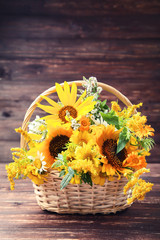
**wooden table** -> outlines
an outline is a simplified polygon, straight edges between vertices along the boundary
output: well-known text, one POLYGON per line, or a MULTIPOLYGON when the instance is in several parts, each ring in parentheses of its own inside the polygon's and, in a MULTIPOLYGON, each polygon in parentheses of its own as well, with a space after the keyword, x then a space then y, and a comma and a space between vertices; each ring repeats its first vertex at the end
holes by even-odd
POLYGON ((14 191, 10 191, 5 170, 5 164, 0 164, 0 222, 0 239, 16 239, 26 239, 30 240, 33 239, 43 240, 52 239, 84 239, 82 240, 88 239, 92 240, 101 239, 113 240, 128 239, 140 240, 153 239, 160 239, 160 199, 159 188, 160 164, 148 164, 151 171, 145 178, 155 184, 154 185, 152 192, 148 193, 144 201, 134 203, 131 207, 126 210, 116 214, 104 215, 99 214, 93 215, 61 215, 41 210, 37 204, 33 191, 32 184, 29 180, 17 181, 16 184, 16 188, 14 191))
MULTIPOLYGON (((130 239, 138 240, 151 239, 160 239, 159 232, 159 196, 158 187, 160 167, 159 163, 160 149, 160 126, 159 122, 160 116, 160 36, 160 0, 143 0, 139 1, 129 0, 100 1, 96 0, 77 1, 73 0, 0 0, 0 155, 0 221, 0 239, 39 239, 88 239, 92 240, 97 239, 117 240, 130 239), (10 148, 19 146, 19 135, 14 132, 14 128, 21 126, 23 118, 28 107, 39 94, 57 82, 80 80, 83 76, 87 77, 94 76, 100 81, 115 87, 130 99, 133 104, 144 103, 141 113, 148 117, 148 121, 155 129, 155 138, 156 145, 151 157, 146 160, 150 163, 151 171, 146 178, 155 184, 152 192, 148 194, 143 202, 136 202, 128 209, 115 215, 89 215, 85 216, 75 215, 60 215, 42 211, 37 205, 31 182, 27 181, 17 182, 15 192, 9 191, 9 185, 3 163, 11 162, 10 148)), ((108 103, 116 98, 103 92, 103 97, 108 99, 108 103)), ((43 111, 36 111, 41 116, 43 111)))

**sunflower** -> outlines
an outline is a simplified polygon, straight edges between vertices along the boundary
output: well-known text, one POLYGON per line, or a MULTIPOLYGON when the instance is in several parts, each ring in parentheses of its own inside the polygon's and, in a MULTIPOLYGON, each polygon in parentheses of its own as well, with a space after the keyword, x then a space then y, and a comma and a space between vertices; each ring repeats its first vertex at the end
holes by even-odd
POLYGON ((127 155, 128 154, 126 149, 125 148, 122 150, 117 154, 116 153, 117 147, 117 143, 119 136, 121 130, 117 130, 116 131, 115 126, 109 125, 107 125, 107 127, 103 129, 103 130, 99 136, 96 141, 99 148, 99 151, 102 156, 101 162, 103 163, 102 170, 102 172, 112 176, 116 174, 116 172, 119 176, 119 172, 124 173, 124 172, 128 172, 130 170, 124 169, 122 164, 125 159, 126 159, 127 155))
POLYGON ((42 152, 45 157, 44 160, 46 163, 46 167, 51 167, 59 153, 60 153, 65 150, 66 145, 69 141, 72 131, 71 129, 67 129, 64 127, 59 127, 58 125, 58 127, 50 129, 49 128, 48 134, 45 140, 41 143, 36 146, 36 148, 42 152))
POLYGON ((81 116, 85 115, 93 109, 96 102, 94 101, 93 100, 93 96, 88 97, 84 100, 85 94, 86 96, 86 91, 82 94, 78 100, 76 102, 77 94, 77 88, 76 83, 72 83, 71 92, 70 89, 68 82, 64 82, 64 91, 60 84, 56 83, 56 90, 61 103, 57 103, 49 98, 49 97, 44 96, 40 96, 44 99, 52 106, 47 106, 37 103, 37 106, 51 115, 49 115, 43 118, 43 119, 50 120, 56 122, 61 122, 66 123, 67 121, 66 117, 77 119, 80 120, 81 116))

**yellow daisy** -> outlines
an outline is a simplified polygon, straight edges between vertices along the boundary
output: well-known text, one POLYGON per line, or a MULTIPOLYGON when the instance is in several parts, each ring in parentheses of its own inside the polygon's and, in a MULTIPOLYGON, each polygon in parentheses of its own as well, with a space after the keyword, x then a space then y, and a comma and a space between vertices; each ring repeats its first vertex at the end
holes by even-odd
POLYGON ((83 160, 88 159, 86 160, 90 160, 94 163, 95 167, 99 167, 100 163, 100 157, 101 157, 98 151, 97 152, 97 147, 94 146, 94 148, 90 143, 86 144, 84 143, 82 147, 77 147, 75 154, 76 152, 76 159, 83 160))
POLYGON ((67 114, 72 118, 80 120, 81 116, 85 115, 93 109, 96 102, 94 101, 93 100, 93 96, 88 97, 84 100, 85 94, 86 96, 86 91, 82 94, 78 100, 76 102, 77 94, 77 88, 76 83, 73 83, 70 92, 70 87, 68 83, 64 81, 64 91, 60 84, 56 83, 56 90, 59 98, 61 102, 60 104, 52 100, 48 97, 44 96, 40 96, 44 99, 52 106, 48 106, 37 103, 37 106, 51 115, 48 115, 42 119, 51 120, 55 122, 62 122, 66 123, 67 122, 66 117, 67 114))
POLYGON ((120 152, 117 154, 116 155, 117 143, 119 137, 120 131, 121 130, 116 130, 114 126, 110 125, 107 125, 107 126, 103 131, 96 141, 99 148, 99 151, 102 156, 101 162, 103 163, 102 170, 102 172, 112 176, 116 174, 116 173, 119 174, 119 172, 123 173, 128 171, 127 169, 123 168, 122 164, 125 159, 126 159, 127 155, 127 151, 125 148, 120 152))
POLYGON ((73 161, 69 163, 70 168, 71 167, 78 172, 82 173, 80 172, 84 171, 82 172, 86 173, 88 172, 95 176, 98 175, 99 171, 99 167, 98 169, 100 162, 99 157, 96 149, 91 147, 90 144, 83 144, 83 147, 78 147, 76 150, 76 154, 75 152, 76 157, 73 161))
POLYGON ((87 131, 83 131, 83 132, 77 130, 75 131, 74 131, 70 139, 70 141, 78 145, 83 146, 83 143, 88 144, 88 143, 93 145, 97 142, 95 142, 95 138, 94 135, 93 135, 87 131))

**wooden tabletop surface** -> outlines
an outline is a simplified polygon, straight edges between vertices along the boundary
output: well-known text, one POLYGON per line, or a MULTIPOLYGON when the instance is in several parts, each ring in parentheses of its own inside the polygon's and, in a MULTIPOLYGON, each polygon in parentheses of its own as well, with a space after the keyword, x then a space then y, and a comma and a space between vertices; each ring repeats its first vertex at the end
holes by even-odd
POLYGON ((9 188, 9 183, 8 183, 4 164, 0 164, 0 173, 1 171, 0 182, 0 239, 16 239, 23 239, 27 240, 35 239, 39 240, 46 239, 65 239, 100 240, 98 239, 117 240, 124 239, 128 240, 132 239, 137 240, 160 239, 160 194, 159 190, 160 176, 160 164, 149 164, 148 166, 152 171, 143 179, 145 179, 154 183, 153 190, 147 194, 145 200, 140 202, 136 202, 128 209, 116 214, 104 215, 99 214, 93 215, 80 215, 76 214, 72 215, 62 215, 41 210, 37 204, 33 190, 32 183, 28 180, 16 181, 16 188, 13 192, 9 188))
MULTIPOLYGON (((0 164, 0 239, 29 239, 88 239, 129 240, 160 239, 159 183, 160 167, 159 163, 160 149, 160 58, 160 0, 116 0, 112 1, 88 0, 83 1, 67 0, 0 0, 0 164), (81 80, 83 76, 87 77, 94 76, 101 82, 106 83, 116 88, 129 98, 133 104, 137 104, 143 101, 142 114, 147 115, 148 121, 155 129, 155 139, 156 144, 151 156, 147 160, 152 171, 146 178, 155 184, 152 192, 148 193, 144 201, 135 203, 128 209, 115 215, 89 215, 85 216, 75 215, 60 215, 42 211, 36 203, 31 182, 27 180, 18 182, 14 192, 9 190, 9 185, 4 167, 6 163, 11 161, 11 155, 10 148, 19 146, 19 136, 13 129, 21 126, 26 110, 37 96, 57 82, 81 80)), ((102 93, 103 98, 107 98, 109 102, 116 99, 111 95, 102 93)), ((43 111, 37 111, 40 116, 43 111)), ((52 97, 57 100, 56 96, 52 97)))

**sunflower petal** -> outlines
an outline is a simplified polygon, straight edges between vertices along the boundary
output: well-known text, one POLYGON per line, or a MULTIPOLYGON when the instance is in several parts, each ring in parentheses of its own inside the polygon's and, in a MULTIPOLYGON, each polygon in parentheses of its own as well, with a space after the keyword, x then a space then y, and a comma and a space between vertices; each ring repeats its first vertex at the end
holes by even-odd
POLYGON ((86 89, 84 92, 77 101, 74 105, 75 108, 77 108, 81 103, 83 99, 86 95, 86 89))
POLYGON ((67 102, 66 100, 65 105, 73 105, 71 104, 72 102, 71 94, 70 91, 70 86, 69 85, 65 80, 64 85, 64 91, 67 97, 67 102))
POLYGON ((48 97, 46 96, 42 96, 41 94, 41 98, 45 99, 46 101, 54 107, 59 109, 62 107, 60 105, 48 97))
POLYGON ((68 98, 66 94, 63 90, 61 85, 57 83, 56 84, 56 89, 58 96, 60 100, 64 106, 68 104, 66 104, 68 98))
POLYGON ((92 96, 91 96, 87 98, 77 107, 78 112, 79 111, 85 107, 90 105, 90 103, 93 107, 92 109, 95 107, 93 106, 97 103, 94 101, 93 103, 92 101, 94 97, 92 96))
POLYGON ((84 107, 80 110, 78 110, 78 119, 82 116, 87 114, 88 113, 93 110, 94 106, 94 104, 90 104, 90 105, 84 107))
POLYGON ((37 107, 41 108, 43 110, 48 113, 52 114, 56 114, 57 113, 57 109, 54 108, 54 107, 42 105, 42 104, 37 103, 37 107))
POLYGON ((71 91, 71 95, 73 106, 75 104, 77 96, 77 87, 76 83, 73 83, 72 86, 71 91))
POLYGON ((60 121, 58 116, 56 113, 55 115, 51 114, 53 115, 48 115, 41 118, 42 119, 46 120, 46 121, 50 120, 54 122, 59 121, 60 121))

